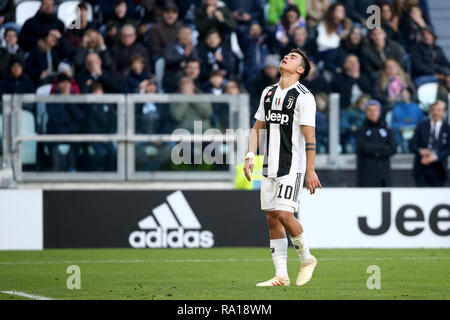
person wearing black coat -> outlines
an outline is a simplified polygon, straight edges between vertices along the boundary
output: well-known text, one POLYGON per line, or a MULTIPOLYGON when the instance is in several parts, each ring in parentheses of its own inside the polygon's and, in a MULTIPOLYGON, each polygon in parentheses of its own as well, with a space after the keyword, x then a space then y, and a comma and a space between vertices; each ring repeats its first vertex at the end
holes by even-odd
POLYGON ((450 64, 442 48, 435 43, 435 33, 430 29, 424 29, 422 32, 422 41, 414 46, 411 52, 412 75, 417 86, 427 82, 434 82, 432 81, 426 81, 432 78, 436 80, 442 76, 450 76, 450 64))
POLYGON ((168 45, 163 52, 163 56, 165 63, 165 68, 163 82, 163 91, 169 93, 174 93, 177 91, 178 85, 174 79, 180 79, 184 72, 184 68, 189 60, 199 60, 197 50, 192 41, 192 28, 185 26, 180 29, 178 34, 177 41, 168 45))
POLYGON ((104 69, 102 65, 102 61, 99 55, 95 52, 90 52, 86 57, 85 65, 85 69, 77 74, 77 82, 79 85, 82 93, 91 93, 91 86, 93 82, 99 82, 102 86, 105 93, 122 93, 122 87, 120 79, 112 72, 104 69))
POLYGON ((335 76, 331 82, 331 90, 340 94, 340 109, 346 109, 360 96, 365 93, 366 94, 372 95, 373 91, 373 85, 369 77, 362 73, 361 74, 359 60, 356 55, 351 54, 346 57, 344 65, 344 69, 342 73, 335 76))
POLYGON ((445 112, 445 106, 443 102, 438 101, 431 106, 430 113, 430 120, 426 120, 418 124, 413 137, 410 141, 410 149, 415 155, 413 173, 417 187, 443 187, 447 178, 447 159, 450 154, 450 127, 443 119, 445 112))
POLYGON ((23 62, 21 59, 13 58, 10 62, 10 74, 4 79, 2 84, 3 92, 7 94, 33 93, 34 93, 35 89, 32 81, 23 71, 24 67, 23 66, 23 62))
POLYGON ((357 156, 357 187, 387 187, 391 186, 391 178, 390 157, 396 153, 397 145, 393 131, 387 127, 380 117, 381 111, 381 104, 376 100, 370 100, 365 104, 366 115, 366 119, 356 133, 355 136, 357 156))
POLYGON ((19 44, 21 48, 27 52, 35 47, 39 39, 43 38, 48 30, 55 29, 59 31, 60 35, 64 34, 65 27, 63 22, 57 18, 57 16, 54 12, 54 0, 43 0, 40 8, 36 15, 25 22, 21 29, 19 37, 19 44))

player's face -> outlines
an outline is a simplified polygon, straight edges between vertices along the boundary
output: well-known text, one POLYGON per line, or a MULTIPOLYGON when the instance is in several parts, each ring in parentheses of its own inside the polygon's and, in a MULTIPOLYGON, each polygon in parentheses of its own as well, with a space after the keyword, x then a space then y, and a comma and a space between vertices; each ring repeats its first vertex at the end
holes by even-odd
POLYGON ((280 61, 279 68, 280 72, 285 71, 289 72, 290 73, 296 73, 301 74, 304 72, 304 68, 302 66, 302 57, 297 53, 290 53, 286 55, 285 55, 281 62, 280 61))

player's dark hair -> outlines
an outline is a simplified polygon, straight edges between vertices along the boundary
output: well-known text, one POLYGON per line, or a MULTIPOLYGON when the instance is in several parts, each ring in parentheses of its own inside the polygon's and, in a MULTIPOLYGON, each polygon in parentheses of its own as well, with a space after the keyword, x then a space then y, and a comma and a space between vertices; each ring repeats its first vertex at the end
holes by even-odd
POLYGON ((306 52, 298 48, 295 48, 291 50, 290 53, 295 53, 299 54, 302 58, 302 62, 301 65, 304 69, 304 73, 301 74, 299 80, 301 80, 307 77, 311 69, 311 65, 306 53, 306 52))

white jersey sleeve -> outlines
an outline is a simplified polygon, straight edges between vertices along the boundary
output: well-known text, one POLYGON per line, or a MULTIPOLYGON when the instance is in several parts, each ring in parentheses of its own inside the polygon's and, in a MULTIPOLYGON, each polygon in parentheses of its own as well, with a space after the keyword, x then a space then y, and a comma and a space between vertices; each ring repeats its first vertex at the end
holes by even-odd
POLYGON ((299 124, 302 125, 311 126, 315 127, 316 111, 316 104, 314 96, 309 92, 299 97, 300 102, 299 108, 300 106, 299 124))
POLYGON ((260 101, 258 109, 254 116, 255 119, 259 121, 265 121, 265 113, 264 102, 264 98, 267 93, 269 87, 266 87, 263 91, 260 98, 260 101))

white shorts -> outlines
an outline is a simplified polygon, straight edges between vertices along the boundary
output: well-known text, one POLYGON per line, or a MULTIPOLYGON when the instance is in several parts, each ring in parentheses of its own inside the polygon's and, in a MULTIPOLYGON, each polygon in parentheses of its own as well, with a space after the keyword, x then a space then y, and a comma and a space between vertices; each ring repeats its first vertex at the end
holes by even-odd
POLYGON ((299 196, 303 185, 304 177, 304 173, 295 173, 276 178, 268 178, 263 176, 261 182, 261 208, 265 211, 280 210, 294 212, 294 213, 298 211, 299 203, 299 196))

